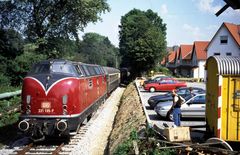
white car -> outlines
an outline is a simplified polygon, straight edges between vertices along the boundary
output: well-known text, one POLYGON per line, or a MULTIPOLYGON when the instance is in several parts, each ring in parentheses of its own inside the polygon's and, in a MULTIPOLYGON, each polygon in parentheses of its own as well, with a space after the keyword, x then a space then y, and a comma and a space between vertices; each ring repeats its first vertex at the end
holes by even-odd
MULTIPOLYGON (((196 95, 192 97, 193 96, 188 96, 184 97, 186 101, 182 104, 181 109, 181 117, 194 118, 205 118, 205 103, 206 105, 205 98, 206 94, 196 94, 196 95)), ((157 114, 161 117, 164 117, 168 119, 172 120, 172 115, 167 116, 167 114, 172 105, 172 101, 168 101, 164 102, 161 102, 157 104, 154 109, 157 114)))

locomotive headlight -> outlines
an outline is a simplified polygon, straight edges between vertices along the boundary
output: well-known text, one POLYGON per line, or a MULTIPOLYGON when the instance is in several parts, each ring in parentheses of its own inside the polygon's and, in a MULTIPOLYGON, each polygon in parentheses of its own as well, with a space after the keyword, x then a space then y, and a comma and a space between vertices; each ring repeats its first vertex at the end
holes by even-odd
POLYGON ((65 106, 67 104, 68 96, 66 95, 65 94, 62 98, 62 102, 65 106))
POLYGON ((22 121, 18 124, 18 128, 22 131, 27 131, 29 129, 29 125, 28 120, 24 120, 22 121))
POLYGON ((31 100, 31 96, 29 95, 27 95, 26 98, 26 103, 29 104, 30 104, 31 100))
POLYGON ((58 130, 63 132, 64 131, 67 129, 67 125, 66 121, 62 120, 61 120, 57 122, 57 128, 58 130))

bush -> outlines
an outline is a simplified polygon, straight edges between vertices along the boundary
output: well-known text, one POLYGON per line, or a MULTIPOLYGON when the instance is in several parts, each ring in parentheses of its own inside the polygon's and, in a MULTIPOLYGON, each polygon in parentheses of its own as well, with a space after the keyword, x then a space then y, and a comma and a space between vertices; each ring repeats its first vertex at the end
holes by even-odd
POLYGON ((10 83, 11 83, 9 78, 1 73, 0 74, 0 82, 1 86, 5 87, 10 85, 10 83))
POLYGON ((159 155, 173 155, 177 154, 176 150, 172 149, 159 149, 159 147, 165 147, 166 145, 165 143, 161 143, 154 137, 157 137, 156 133, 150 128, 147 127, 143 132, 145 132, 141 134, 145 135, 145 138, 141 139, 140 139, 136 130, 133 130, 130 135, 130 138, 126 140, 121 144, 119 145, 114 153, 114 155, 121 155, 134 154, 133 140, 137 142, 140 154, 159 155))
POLYGON ((130 134, 130 138, 126 140, 121 144, 119 145, 114 153, 114 155, 128 155, 130 151, 132 151, 133 146, 133 142, 134 140, 138 140, 138 136, 136 130, 132 130, 132 132, 130 134))
POLYGON ((160 72, 166 75, 170 75, 173 73, 167 68, 162 66, 158 66, 157 68, 156 66, 156 71, 159 72, 160 72))

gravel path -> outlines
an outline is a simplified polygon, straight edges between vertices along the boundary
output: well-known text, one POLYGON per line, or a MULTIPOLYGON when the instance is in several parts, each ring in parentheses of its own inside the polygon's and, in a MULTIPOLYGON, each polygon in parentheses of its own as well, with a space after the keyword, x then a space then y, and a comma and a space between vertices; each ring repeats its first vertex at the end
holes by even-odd
POLYGON ((124 92, 124 88, 117 88, 112 94, 106 101, 103 106, 98 110, 96 114, 98 116, 95 118, 91 119, 89 123, 91 124, 88 128, 87 132, 86 133, 79 143, 71 154, 74 155, 78 154, 85 155, 101 155, 103 154, 108 142, 108 137, 110 134, 116 113, 118 110, 118 105, 119 105, 122 94, 124 92))

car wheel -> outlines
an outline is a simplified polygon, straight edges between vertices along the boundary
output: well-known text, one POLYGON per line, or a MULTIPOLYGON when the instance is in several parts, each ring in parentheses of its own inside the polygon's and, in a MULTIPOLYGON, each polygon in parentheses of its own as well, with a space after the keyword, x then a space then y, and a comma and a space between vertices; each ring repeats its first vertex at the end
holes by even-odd
POLYGON ((152 87, 148 90, 151 92, 155 92, 155 88, 153 87, 152 87))

